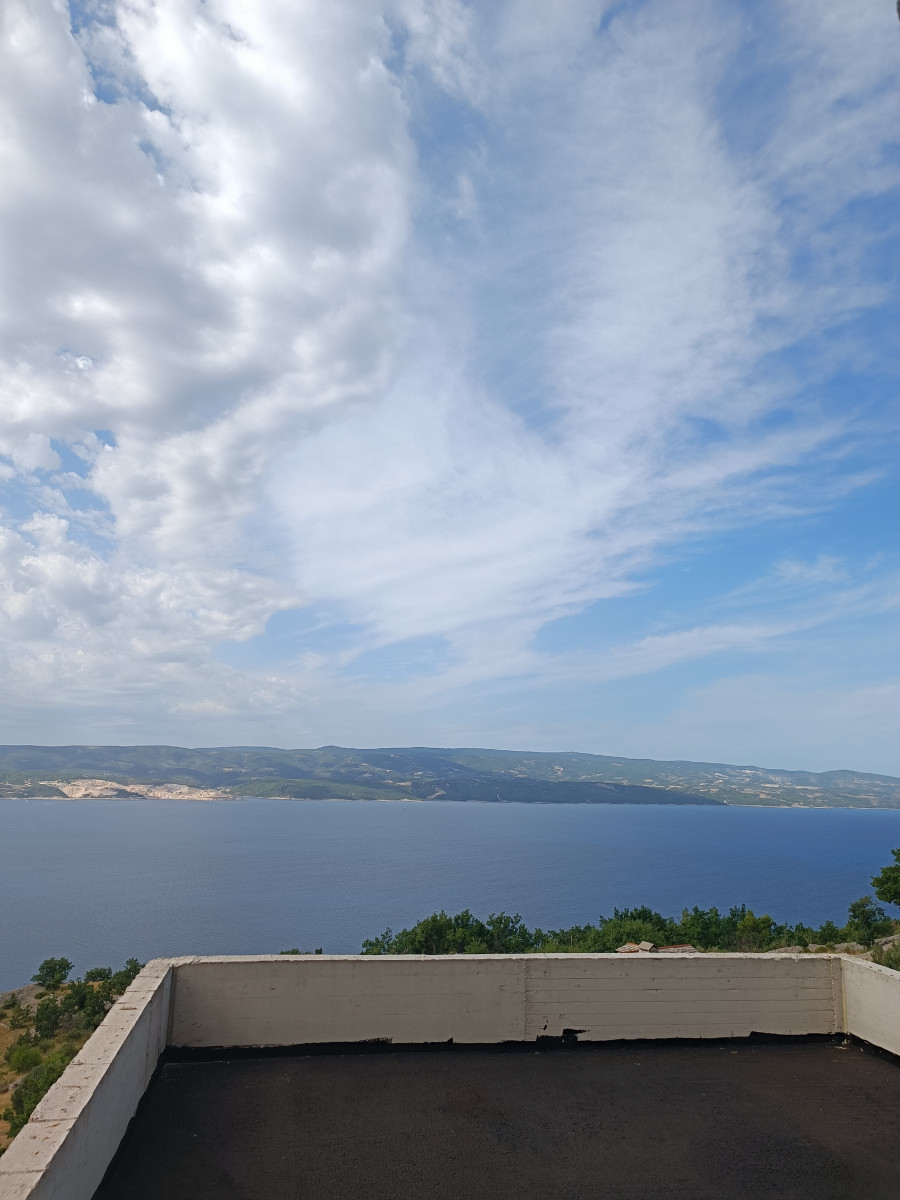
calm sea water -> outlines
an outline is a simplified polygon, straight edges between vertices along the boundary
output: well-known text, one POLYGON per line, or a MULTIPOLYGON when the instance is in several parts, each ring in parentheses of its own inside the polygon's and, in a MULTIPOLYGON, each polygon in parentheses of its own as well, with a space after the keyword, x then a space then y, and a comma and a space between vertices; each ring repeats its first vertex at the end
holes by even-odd
POLYGON ((0 800, 0 989, 26 983, 43 957, 67 955, 80 971, 92 965, 120 965, 127 956, 274 952, 287 947, 357 953, 363 938, 411 923, 436 909, 520 912, 528 924, 550 928, 593 920, 619 906, 647 903, 669 914, 691 905, 728 907, 741 902, 781 920, 844 920, 848 902, 871 891, 870 879, 900 843, 900 811, 631 806, 249 801, 209 803, 0 800))

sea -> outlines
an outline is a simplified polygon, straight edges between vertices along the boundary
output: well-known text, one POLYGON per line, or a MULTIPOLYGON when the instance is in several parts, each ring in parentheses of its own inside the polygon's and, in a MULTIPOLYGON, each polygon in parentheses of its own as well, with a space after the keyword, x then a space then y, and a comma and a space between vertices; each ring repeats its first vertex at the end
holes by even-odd
POLYGON ((871 876, 890 861, 890 850, 900 844, 900 811, 781 809, 758 807, 295 801, 252 799, 216 802, 121 800, 44 801, 0 800, 0 990, 24 984, 45 957, 69 957, 77 974, 92 966, 120 966, 129 956, 271 953, 290 948, 347 954, 360 952, 362 939, 407 926, 436 910, 519 913, 529 925, 550 929, 595 921, 615 908, 643 904, 675 916, 685 907, 746 905, 779 921, 819 924, 829 918, 843 924, 849 902, 871 892, 871 876))

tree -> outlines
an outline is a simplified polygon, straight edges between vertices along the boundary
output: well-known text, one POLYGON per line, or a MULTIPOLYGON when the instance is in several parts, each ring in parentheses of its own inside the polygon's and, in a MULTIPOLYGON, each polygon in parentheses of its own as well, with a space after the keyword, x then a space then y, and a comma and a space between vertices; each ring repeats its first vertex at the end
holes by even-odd
POLYGON ((89 982, 77 982, 70 985, 61 1001, 60 1010, 78 1028, 95 1029, 102 1021, 107 1011, 107 1004, 99 988, 95 990, 89 982))
POLYGON ((819 944, 836 944, 842 940, 842 929, 829 919, 820 928, 815 935, 815 941, 819 944))
POLYGON ((50 1039, 55 1035, 59 1027, 61 1016, 61 1010, 54 997, 50 996, 41 1000, 38 1004, 35 1012, 34 1023, 35 1030, 38 1036, 43 1039, 50 1039))
POLYGON ((113 973, 111 967, 95 967, 85 972, 84 977, 84 982, 99 982, 111 980, 113 973))
POLYGON ((431 915, 410 928, 395 934, 388 928, 379 937, 363 941, 363 954, 447 954, 519 953, 532 949, 535 941, 518 914, 511 916, 505 913, 491 914, 486 923, 477 918, 468 909, 451 917, 443 911, 431 915))
POLYGON ((885 902, 900 905, 900 848, 895 848, 891 852, 895 861, 893 865, 886 866, 880 873, 871 880, 877 898, 885 902))
POLYGON ((66 980, 74 965, 68 958, 48 958, 41 963, 37 971, 32 977, 32 981, 37 983, 49 990, 54 991, 58 990, 66 980))
POLYGON ((132 957, 127 959, 123 969, 113 974, 109 980, 103 982, 108 983, 113 993, 118 996, 133 982, 142 969, 144 964, 140 963, 138 959, 132 957))
POLYGON ((502 913, 489 915, 486 925, 489 935, 487 942, 489 953, 523 953, 533 948, 534 942, 533 935, 524 924, 519 913, 512 916, 502 913))
POLYGON ((32 1020, 32 1010, 27 1006, 22 1004, 17 998, 7 1007, 7 1022, 11 1030, 31 1028, 32 1020))
POLYGON ((855 901, 849 906, 846 930, 856 940, 867 946, 873 945, 877 937, 889 934, 892 929, 892 923, 882 908, 874 903, 871 896, 865 896, 855 901))
POLYGON ((764 950, 769 946, 774 939, 776 929, 774 920, 767 914, 758 917, 749 909, 738 924, 735 930, 735 946, 738 951, 749 952, 764 950))

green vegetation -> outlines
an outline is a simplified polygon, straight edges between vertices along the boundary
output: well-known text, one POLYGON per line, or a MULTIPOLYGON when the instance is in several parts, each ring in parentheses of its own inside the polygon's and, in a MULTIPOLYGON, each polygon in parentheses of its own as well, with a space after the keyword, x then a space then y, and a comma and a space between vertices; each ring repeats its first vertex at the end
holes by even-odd
POLYGON ((84 979, 65 983, 74 965, 66 958, 50 958, 41 963, 32 979, 51 993, 38 993, 38 1002, 34 1010, 12 995, 0 1010, 0 1020, 11 1030, 26 1030, 7 1046, 4 1055, 4 1082, 13 1076, 10 1102, 0 1118, 9 1124, 9 1136, 14 1136, 25 1124, 39 1101, 103 1019, 116 997, 122 994, 143 967, 137 959, 131 957, 120 971, 114 973, 111 968, 95 968, 85 973, 84 979))
POLYGON ((900 905, 900 847, 890 851, 895 861, 892 865, 887 866, 876 876, 871 880, 877 897, 884 902, 900 905))
POLYGON ((29 1071, 12 1092, 11 1105, 3 1113, 3 1119, 9 1122, 10 1135, 15 1136, 27 1122, 34 1109, 49 1089, 60 1077, 68 1064, 76 1054, 78 1048, 73 1042, 68 1042, 51 1052, 29 1071))
POLYGON ((892 932, 893 923, 880 906, 875 905, 871 897, 867 896, 854 902, 849 906, 846 930, 851 936, 850 940, 855 940, 870 948, 877 938, 887 936, 892 932))
POLYGON ((352 782, 334 781, 319 779, 292 779, 275 778, 259 780, 251 780, 232 790, 237 794, 244 794, 259 798, 271 797, 312 800, 340 799, 349 800, 395 800, 402 797, 399 788, 361 786, 352 782))
POLYGON ((728 764, 654 760, 574 753, 544 753, 465 748, 445 749, 424 747, 357 749, 333 746, 292 750, 258 747, 192 749, 166 746, 105 747, 99 746, 42 747, 0 746, 0 795, 62 795, 52 782, 96 778, 132 785, 170 783, 228 790, 232 796, 281 796, 316 799, 396 799, 403 795, 420 800, 539 803, 695 803, 739 805, 900 808, 900 778, 853 771, 807 772, 728 764))
POLYGON ((24 1074, 40 1064, 43 1060, 43 1056, 37 1044, 32 1044, 27 1035, 8 1049, 5 1058, 7 1063, 12 1071, 16 1073, 24 1074))
POLYGON ((526 928, 518 915, 511 917, 503 913, 492 915, 484 923, 466 910, 451 917, 442 911, 424 919, 410 929, 403 930, 395 934, 388 928, 380 937, 364 940, 362 954, 392 954, 523 953, 538 949, 536 938, 544 937, 539 929, 533 933, 526 928))
POLYGON ((884 947, 874 946, 872 950, 872 961, 878 964, 900 972, 900 944, 884 947))
POLYGON ((66 958, 49 958, 42 962, 36 973, 32 977, 32 981, 37 983, 49 990, 55 991, 59 989, 68 977, 74 966, 72 962, 66 958))
POLYGON ((5 1011, 6 1023, 10 1029, 15 1030, 28 1028, 32 1022, 32 1011, 20 1002, 16 997, 7 1002, 5 1011))
POLYGON ((611 917, 600 917, 597 923, 556 930, 528 929, 518 915, 492 914, 484 922, 467 910, 452 916, 440 911, 397 933, 387 928, 380 936, 363 941, 362 954, 610 953, 627 942, 650 941, 657 945, 689 943, 700 950, 735 952, 767 951, 787 946, 826 946, 854 942, 870 947, 876 938, 891 935, 895 925, 867 896, 851 905, 846 926, 838 927, 829 921, 819 929, 803 925, 779 924, 768 915, 757 916, 745 906, 734 907, 722 915, 717 908, 684 910, 678 919, 667 917, 648 907, 614 909, 611 917))

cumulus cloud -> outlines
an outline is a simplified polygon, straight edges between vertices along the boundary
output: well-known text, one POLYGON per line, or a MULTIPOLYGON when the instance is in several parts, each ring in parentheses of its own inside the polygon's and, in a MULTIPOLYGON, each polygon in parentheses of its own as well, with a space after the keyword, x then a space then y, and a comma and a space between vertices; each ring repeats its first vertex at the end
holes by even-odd
MULTIPOLYGON (((98 1, 12 0, 3 8, 2 289, 0 344, 0 486, 6 499, 0 558, 0 639, 25 719, 100 732, 112 713, 142 737, 227 740, 333 740, 327 722, 351 697, 361 742, 372 739, 383 686, 364 679, 367 655, 420 638, 440 646, 425 679, 391 680, 400 741, 403 703, 445 704, 455 690, 507 680, 613 679, 768 641, 805 626, 802 613, 662 623, 591 654, 550 654, 536 641, 547 624, 647 588, 646 573, 709 535, 816 510, 878 477, 866 453, 887 427, 884 407, 831 388, 835 376, 866 370, 876 346, 858 319, 883 307, 890 285, 874 260, 891 229, 877 206, 900 182, 890 144, 898 67, 875 9, 850 2, 738 5, 509 0, 488 7, 452 0, 335 6, 322 0, 98 1), (227 665, 223 645, 263 642, 274 613, 309 612, 312 637, 297 639, 275 668, 227 665)), ((766 587, 845 588, 843 569, 825 552, 808 566, 781 554, 766 587)))
POLYGON ((49 517, 35 517, 7 535, 16 549, 7 582, 12 612, 41 611, 33 628, 61 635, 54 654, 84 664, 122 651, 121 637, 138 637, 160 658, 177 657, 186 643, 200 656, 219 640, 256 634, 297 589, 270 574, 272 548, 256 546, 247 529, 272 449, 320 420, 322 411, 367 397, 389 370, 402 315, 396 294, 407 230, 412 151, 399 87, 383 62, 387 33, 381 16, 317 5, 119 4, 70 15, 62 5, 14 3, 4 8, 6 138, 3 205, 5 306, 0 448, 17 473, 25 504, 65 506, 67 493, 85 488, 108 516, 108 545, 89 551, 49 517), (52 440, 67 442, 83 466, 80 474, 45 479, 61 463, 52 440), (104 624, 104 646, 89 646, 64 627, 68 621, 104 624), (80 588, 61 587, 61 578, 80 579, 80 588))

